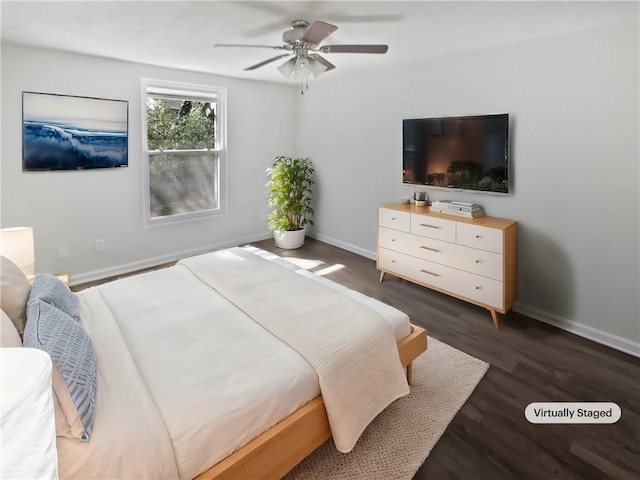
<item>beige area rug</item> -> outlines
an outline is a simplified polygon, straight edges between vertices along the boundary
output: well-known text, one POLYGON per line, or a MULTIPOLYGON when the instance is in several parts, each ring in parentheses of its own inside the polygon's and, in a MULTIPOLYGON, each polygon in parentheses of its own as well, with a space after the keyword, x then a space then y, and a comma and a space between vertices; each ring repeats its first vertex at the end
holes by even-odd
POLYGON ((456 414, 469 397, 488 369, 489 364, 430 337, 427 350, 414 362, 411 394, 396 401, 378 416, 368 427, 352 452, 345 454, 339 453, 330 439, 286 476, 286 480, 411 480, 456 414))

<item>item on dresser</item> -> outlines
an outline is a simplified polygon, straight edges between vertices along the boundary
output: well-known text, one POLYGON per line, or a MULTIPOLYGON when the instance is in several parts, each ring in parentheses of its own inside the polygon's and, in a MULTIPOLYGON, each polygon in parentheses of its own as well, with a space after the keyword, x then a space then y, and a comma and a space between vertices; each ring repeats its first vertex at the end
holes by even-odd
POLYGON ((423 207, 427 206, 427 202, 428 198, 427 192, 423 191, 415 191, 413 197, 415 204, 416 207, 423 207))
POLYGON ((500 328, 496 312, 505 313, 511 309, 517 297, 517 222, 505 219, 486 216, 475 218, 452 217, 448 219, 429 210, 401 204, 386 204, 378 207, 378 233, 377 266, 382 281, 386 272, 415 283, 483 307, 490 311, 495 327, 500 328))
POLYGON ((427 192, 425 191, 421 191, 415 190, 413 196, 414 200, 419 201, 426 201, 428 198, 427 192))
POLYGON ((484 211, 482 206, 478 204, 468 202, 450 201, 434 201, 431 205, 430 210, 433 212, 455 215, 468 218, 474 218, 484 216, 484 211))

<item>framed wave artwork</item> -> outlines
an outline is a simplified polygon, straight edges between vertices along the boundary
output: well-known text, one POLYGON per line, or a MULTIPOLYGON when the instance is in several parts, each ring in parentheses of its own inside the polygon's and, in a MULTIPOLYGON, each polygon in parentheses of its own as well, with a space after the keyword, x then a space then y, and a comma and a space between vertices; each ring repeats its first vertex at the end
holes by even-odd
POLYGON ((128 101, 32 92, 23 92, 22 102, 23 122, 23 171, 70 170, 124 167, 128 166, 128 101))

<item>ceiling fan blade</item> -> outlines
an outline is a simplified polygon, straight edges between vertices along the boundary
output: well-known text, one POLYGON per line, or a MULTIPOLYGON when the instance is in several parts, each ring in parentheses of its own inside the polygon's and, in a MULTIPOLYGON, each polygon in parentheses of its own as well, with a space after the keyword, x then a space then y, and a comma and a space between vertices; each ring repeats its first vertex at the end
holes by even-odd
POLYGON ((310 58, 320 63, 326 67, 327 67, 325 71, 327 71, 336 68, 333 64, 321 56, 316 54, 312 54, 314 55, 309 55, 310 58))
POLYGON ((372 23, 395 22, 401 21, 405 19, 405 15, 399 14, 384 14, 356 15, 343 14, 336 11, 332 11, 323 13, 323 17, 331 20, 337 23, 372 23))
POLYGON ((383 54, 388 51, 388 45, 324 45, 318 49, 324 53, 362 53, 383 54))
POLYGON ((307 43, 312 45, 316 45, 326 38, 335 31, 336 31, 338 27, 324 22, 318 21, 314 21, 305 32, 303 36, 300 39, 301 42, 307 43))
POLYGON ((214 44, 213 46, 214 48, 221 47, 236 47, 259 48, 274 49, 281 50, 289 50, 289 49, 283 46, 255 45, 257 44, 214 44))
POLYGON ((252 70, 259 68, 265 65, 284 57, 291 55, 288 53, 285 54, 279 55, 261 62, 251 66, 244 69, 245 71, 252 70))

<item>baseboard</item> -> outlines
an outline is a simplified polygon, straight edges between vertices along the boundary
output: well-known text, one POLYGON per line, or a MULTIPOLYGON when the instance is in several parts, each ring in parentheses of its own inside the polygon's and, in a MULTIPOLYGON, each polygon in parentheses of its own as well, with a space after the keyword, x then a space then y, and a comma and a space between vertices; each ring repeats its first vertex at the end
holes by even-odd
MULTIPOLYGON (((69 281, 71 285, 81 284, 145 269, 191 256, 219 249, 267 239, 272 237, 271 231, 230 241, 220 242, 206 246, 151 258, 72 276, 69 281)), ((640 357, 640 343, 577 322, 518 302, 514 307, 515 311, 539 321, 549 324, 566 331, 626 353, 636 357, 640 357)), ((376 260, 376 253, 325 235, 314 234, 310 237, 326 243, 351 252, 372 260, 376 260)))
MULTIPOLYGON (((518 312, 539 321, 549 324, 566 331, 634 356, 640 358, 640 343, 634 342, 626 338, 618 336, 596 328, 588 326, 524 304, 517 302, 513 309, 518 312)), ((324 242, 373 260, 376 260, 376 252, 372 252, 325 235, 315 235, 312 237, 324 242)))
POLYGON ((271 232, 267 232, 232 240, 219 242, 205 246, 149 258, 134 262, 126 263, 103 269, 92 271, 77 275, 73 275, 68 279, 71 286, 104 279, 137 271, 153 267, 178 260, 187 257, 225 248, 262 240, 273 237, 271 232))
POLYGON ((626 338, 618 336, 596 328, 582 324, 548 312, 517 302, 513 309, 517 312, 542 322, 549 324, 597 343, 605 345, 636 357, 640 357, 640 343, 632 341, 626 338))
POLYGON ((372 252, 361 248, 351 244, 338 240, 334 238, 323 235, 313 234, 312 237, 323 242, 340 248, 370 259, 372 260, 376 260, 376 251, 372 252))

